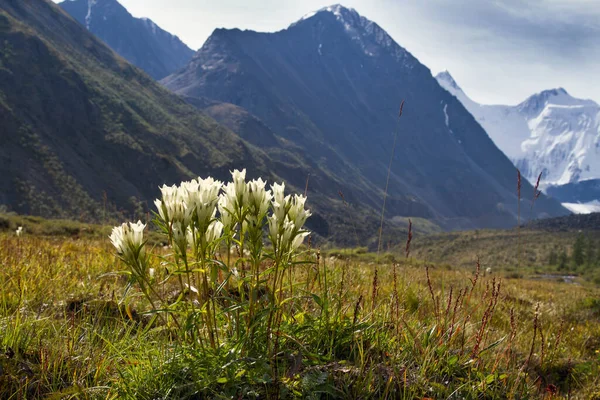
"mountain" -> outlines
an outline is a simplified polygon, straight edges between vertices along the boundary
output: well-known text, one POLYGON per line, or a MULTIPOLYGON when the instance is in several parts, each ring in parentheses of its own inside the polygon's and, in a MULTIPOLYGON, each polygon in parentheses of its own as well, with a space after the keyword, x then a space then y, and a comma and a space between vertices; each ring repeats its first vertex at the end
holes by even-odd
POLYGON ((447 71, 437 75, 438 82, 459 100, 472 114, 485 129, 496 144, 515 164, 530 181, 535 181, 539 173, 543 174, 543 188, 556 186, 569 185, 565 190, 548 191, 554 195, 560 193, 561 201, 573 200, 572 196, 565 193, 573 191, 579 182, 600 179, 600 105, 592 101, 574 98, 562 88, 547 90, 532 96, 516 106, 494 105, 481 105, 469 98, 455 81, 447 71))
MULTIPOLYGON (((272 142, 267 151, 282 143, 289 149, 296 148, 304 158, 336 180, 345 184, 344 195, 353 203, 380 210, 395 134, 397 143, 391 169, 385 220, 400 220, 406 217, 425 218, 447 229, 482 227, 504 227, 514 225, 517 219, 516 172, 510 161, 494 144, 461 103, 440 86, 425 66, 398 44, 377 24, 359 15, 355 10, 336 5, 311 13, 284 30, 274 33, 263 33, 233 29, 216 29, 187 66, 161 81, 168 88, 205 108, 207 99, 241 107, 271 131, 254 138, 242 135, 254 143, 265 139, 272 142), (397 118, 401 99, 406 99, 403 117, 397 118)), ((536 217, 561 215, 567 213, 557 202, 544 198, 535 206, 536 217)), ((326 196, 335 197, 338 187, 326 188, 326 196)), ((533 193, 533 188, 526 183, 524 191, 533 193)))
POLYGON ((174 72, 188 63, 195 52, 184 44, 178 37, 166 32, 149 19, 145 18, 134 18, 117 0, 67 0, 58 4, 81 24, 111 47, 117 53, 133 64, 142 69, 155 79, 159 80, 174 72))
POLYGON ((546 188, 546 193, 558 200, 569 210, 577 214, 586 214, 596 212, 600 212, 600 179, 590 179, 582 181, 570 183, 563 185, 550 186, 546 188))
MULTIPOLYGON (((0 0, 0 155, 0 208, 20 213, 98 221, 120 210, 130 216, 159 196, 158 186, 209 174, 220 180, 230 180, 229 170, 247 168, 249 178, 262 177, 270 182, 285 181, 289 191, 309 193, 308 205, 314 214, 306 223, 317 239, 326 239, 339 245, 356 245, 376 236, 379 219, 378 212, 357 202, 345 203, 336 192, 346 190, 344 184, 324 171, 292 145, 272 136, 271 130, 258 119, 239 107, 207 100, 204 106, 209 113, 222 120, 223 125, 167 90, 114 52, 56 5, 46 0, 0 0), (228 129, 225 123, 256 142, 277 140, 267 151, 258 148, 228 129)), ((399 223, 386 228, 398 238, 406 225, 399 223)))

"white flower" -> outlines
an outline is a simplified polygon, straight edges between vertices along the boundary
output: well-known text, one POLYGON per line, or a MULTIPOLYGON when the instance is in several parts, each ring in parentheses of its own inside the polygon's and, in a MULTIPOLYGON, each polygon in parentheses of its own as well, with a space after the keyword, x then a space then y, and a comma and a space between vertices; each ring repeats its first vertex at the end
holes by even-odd
POLYGON ((269 231, 269 236, 278 253, 282 254, 297 250, 303 242, 305 238, 309 233, 302 230, 303 225, 311 214, 309 210, 304 209, 306 197, 301 195, 285 196, 285 185, 276 183, 272 185, 273 197, 272 201, 273 213, 268 217, 269 231))
POLYGON ((209 223, 215 217, 217 204, 219 200, 219 192, 222 186, 222 182, 215 180, 211 177, 204 179, 199 178, 188 183, 183 188, 185 201, 190 217, 194 219, 195 227, 199 232, 204 233, 208 227, 209 223))
POLYGON ((176 221, 178 222, 173 222, 172 227, 172 233, 173 241, 177 246, 182 253, 186 252, 187 247, 188 243, 192 243, 192 240, 188 241, 188 237, 187 232, 188 232, 180 221, 176 221))
POLYGON ((277 218, 275 214, 273 214, 267 218, 269 229, 269 235, 274 245, 276 244, 278 235, 279 235, 280 222, 277 218))
POLYGON ((301 195, 295 195, 291 202, 291 206, 288 213, 289 217, 295 224, 296 228, 301 229, 304 224, 308 218, 312 215, 309 210, 305 210, 304 208, 306 200, 306 197, 301 195))
POLYGON ((195 243, 196 233, 191 227, 188 227, 186 233, 187 243, 191 245, 192 245, 195 243))
POLYGON ((279 184, 275 183, 271 186, 273 195, 272 198, 273 214, 279 222, 281 224, 282 224, 291 205, 290 203, 291 195, 285 196, 284 192, 285 188, 285 184, 283 183, 279 184))
POLYGON ((22 236, 22 235, 24 231, 22 226, 19 226, 15 232, 18 237, 22 236))
POLYGON ((292 250, 297 250, 303 242, 305 238, 309 235, 309 232, 302 232, 298 234, 297 234, 293 241, 291 245, 292 250))
POLYGON ((221 237, 223 229, 224 226, 222 222, 218 221, 213 221, 209 226, 206 232, 205 237, 206 243, 210 244, 215 242, 215 241, 221 237))
POLYGON ((231 173, 238 203, 238 205, 242 205, 246 203, 247 198, 248 194, 248 188, 245 181, 246 173, 246 168, 241 171, 237 170, 232 171, 231 173))
POLYGON ((271 200, 273 196, 270 191, 265 190, 266 182, 259 178, 259 179, 248 182, 249 192, 249 204, 252 209, 255 216, 259 218, 265 215, 268 211, 271 200))
POLYGON ((139 221, 135 224, 130 222, 128 223, 124 223, 120 226, 114 227, 110 236, 110 239, 119 254, 127 258, 134 256, 134 253, 138 253, 144 243, 143 232, 146 225, 139 221))
MULTIPOLYGON (((224 193, 220 195, 218 202, 218 208, 220 215, 220 219, 224 226, 226 230, 233 230, 235 223, 234 216, 232 213, 233 208, 229 200, 229 197, 224 193)), ((230 184, 229 184, 224 187, 226 191, 230 184)), ((233 188, 233 185, 230 186, 233 188)))
POLYGON ((163 185, 160 189, 162 194, 162 199, 158 199, 154 202, 163 221, 170 223, 177 221, 183 222, 185 218, 186 208, 182 194, 182 191, 176 185, 170 186, 163 185))

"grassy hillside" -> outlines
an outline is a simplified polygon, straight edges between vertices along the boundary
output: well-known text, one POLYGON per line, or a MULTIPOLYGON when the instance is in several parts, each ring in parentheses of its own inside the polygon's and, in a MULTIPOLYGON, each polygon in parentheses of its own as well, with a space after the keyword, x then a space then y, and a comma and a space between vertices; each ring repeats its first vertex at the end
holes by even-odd
MULTIPOLYGON (((491 268, 495 271, 501 271, 507 276, 534 276, 542 274, 554 274, 559 275, 572 274, 579 275, 590 281, 600 285, 600 226, 597 222, 598 214, 589 214, 535 221, 520 229, 504 230, 487 230, 469 231, 428 235, 416 235, 411 246, 411 255, 415 258, 440 265, 471 267, 479 260, 483 268, 491 268)), ((402 246, 395 250, 404 250, 402 246)))
POLYGON ((14 2, 3 0, 0 4, 0 118, 2 127, 0 154, 2 174, 0 201, 17 211, 47 216, 86 216, 90 219, 99 217, 106 204, 121 208, 128 207, 130 197, 148 201, 156 194, 158 185, 188 176, 210 172, 224 177, 232 167, 246 165, 254 170, 265 171, 262 154, 251 148, 238 137, 209 118, 197 112, 176 96, 163 89, 150 78, 123 60, 69 17, 57 6, 45 1, 14 2))
MULTIPOLYGON (((277 362, 264 356, 270 352, 260 344, 242 351, 241 343, 227 339, 225 323, 219 349, 199 348, 177 336, 180 329, 153 317, 152 307, 120 271, 128 269, 115 255, 102 227, 88 226, 89 233, 76 235, 69 229, 57 235, 43 227, 46 223, 35 218, 5 217, 11 228, 0 233, 0 323, 3 334, 0 338, 0 397, 101 398, 327 398, 503 398, 512 395, 519 398, 597 398, 600 372, 600 318, 599 290, 592 286, 523 279, 500 280, 501 275, 468 268, 433 268, 426 272, 421 261, 404 262, 400 267, 383 261, 320 257, 318 250, 308 249, 300 258, 305 261, 289 271, 295 286, 283 288, 293 314, 282 320, 277 333, 277 362), (12 230, 14 222, 26 222, 25 233, 18 237, 12 230)), ((161 263, 171 250, 155 247, 150 262, 160 295, 175 299, 178 294, 161 263)), ((85 227, 64 221, 54 226, 85 227)))

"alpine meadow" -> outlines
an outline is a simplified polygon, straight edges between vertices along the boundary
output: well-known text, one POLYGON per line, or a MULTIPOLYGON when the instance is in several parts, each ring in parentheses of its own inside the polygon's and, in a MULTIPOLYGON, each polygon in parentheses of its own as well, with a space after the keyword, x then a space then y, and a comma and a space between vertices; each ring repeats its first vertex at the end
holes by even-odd
POLYGON ((575 82, 562 61, 550 69, 552 58, 577 54, 576 39, 556 41, 561 54, 539 51, 534 62, 522 55, 556 32, 573 39, 585 29, 591 47, 600 9, 564 0, 540 0, 543 10, 534 14, 531 3, 458 1, 460 20, 439 1, 420 3, 348 0, 356 8, 396 23, 386 30, 353 8, 310 1, 305 7, 318 9, 299 19, 292 0, 266 5, 256 1, 124 0, 0 0, 0 399, 600 399, 600 222, 597 160, 600 156, 599 103, 570 95, 565 89, 545 89, 514 106, 478 103, 494 82, 473 83, 471 56, 477 52, 481 69, 504 60, 503 90, 515 100, 536 83, 575 82), (446 71, 435 76, 426 65, 450 64, 471 98, 446 71), (539 70, 511 84, 507 76, 528 62, 539 70), (450 53, 432 42, 454 47, 450 53))

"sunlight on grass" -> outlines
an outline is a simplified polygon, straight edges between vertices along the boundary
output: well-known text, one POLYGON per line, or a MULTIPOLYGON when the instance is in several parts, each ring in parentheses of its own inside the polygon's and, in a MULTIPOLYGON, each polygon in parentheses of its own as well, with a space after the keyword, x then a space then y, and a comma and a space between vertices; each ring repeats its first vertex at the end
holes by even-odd
MULTIPOLYGON (((2 397, 12 398, 53 395, 57 398, 129 398, 232 397, 395 398, 432 398, 517 397, 546 397, 555 392, 562 397, 593 398, 598 385, 600 338, 598 289, 548 281, 500 280, 481 271, 476 279, 474 270, 429 269, 431 288, 424 267, 407 263, 397 266, 381 262, 376 290, 373 290, 373 264, 343 257, 320 257, 318 249, 308 249, 304 261, 292 269, 293 295, 289 286, 282 294, 288 305, 276 332, 278 351, 268 353, 264 336, 242 354, 239 340, 226 334, 226 320, 217 349, 202 348, 179 335, 177 328, 154 319, 150 306, 138 290, 128 288, 128 279, 111 273, 123 269, 107 239, 84 239, 28 235, 17 237, 13 232, 0 235, 0 283, 3 288, 0 300, 0 321, 4 354, 0 357, 2 397), (539 309, 534 338, 535 309, 539 309)), ((220 298, 216 316, 222 319, 233 306, 247 312, 245 303, 229 304, 220 298)), ((149 259, 158 281, 166 277, 160 256, 149 259)), ((165 296, 174 288, 164 285, 165 296)), ((168 255, 171 249, 160 250, 158 254, 168 255)), ((268 309, 268 296, 260 306, 268 309)))

